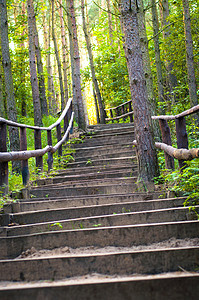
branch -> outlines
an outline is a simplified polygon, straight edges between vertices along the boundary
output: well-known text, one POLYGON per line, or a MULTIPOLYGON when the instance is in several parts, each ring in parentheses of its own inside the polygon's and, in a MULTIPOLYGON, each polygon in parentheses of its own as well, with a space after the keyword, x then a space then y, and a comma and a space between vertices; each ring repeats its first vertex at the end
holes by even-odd
POLYGON ((107 13, 109 13, 117 17, 121 16, 120 15, 119 13, 118 15, 114 13, 109 10, 107 10, 101 7, 93 0, 93 3, 100 9, 106 12, 107 13))

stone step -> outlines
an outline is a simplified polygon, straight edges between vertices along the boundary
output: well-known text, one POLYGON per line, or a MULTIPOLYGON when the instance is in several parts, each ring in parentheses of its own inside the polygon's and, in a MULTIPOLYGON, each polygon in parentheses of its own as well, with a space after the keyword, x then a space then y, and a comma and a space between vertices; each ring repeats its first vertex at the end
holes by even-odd
POLYGON ((67 167, 84 167, 92 165, 93 166, 102 166, 117 165, 119 169, 119 167, 120 163, 122 165, 126 164, 127 166, 128 164, 131 165, 135 164, 137 161, 137 160, 136 156, 128 156, 130 157, 125 157, 109 158, 94 160, 89 159, 86 161, 80 161, 69 163, 67 163, 67 167))
POLYGON ((120 277, 95 274, 88 276, 77 277, 60 281, 48 281, 36 283, 32 282, 28 283, 21 282, 11 283, 13 284, 5 283, 0 289, 0 298, 6 300, 28 300, 26 299, 33 300, 37 299, 48 300, 52 300, 56 299, 63 300, 67 299, 74 300, 80 299, 94 300, 103 300, 107 299, 112 300, 128 300, 126 299, 136 300, 151 299, 172 300, 181 299, 179 300, 197 299, 199 292, 199 275, 195 273, 176 272, 163 274, 142 276, 124 276, 120 277))
POLYGON ((88 229, 51 231, 44 233, 39 231, 35 234, 15 236, 13 237, 0 237, 0 259, 14 258, 18 256, 23 252, 34 247, 38 250, 46 249, 51 250, 55 248, 66 247, 76 248, 85 247, 106 247, 110 246, 117 247, 128 247, 144 245, 150 245, 154 243, 158 243, 172 238, 181 239, 193 239, 198 238, 199 226, 199 221, 190 221, 182 222, 178 221, 176 222, 171 222, 155 224, 146 224, 109 227, 104 228, 96 227, 88 229))
POLYGON ((65 182, 71 181, 69 182, 74 182, 82 180, 82 181, 87 180, 92 180, 99 179, 112 178, 129 177, 133 177, 137 176, 137 171, 132 171, 130 167, 129 169, 121 171, 120 170, 116 171, 98 171, 96 172, 79 175, 66 175, 62 176, 56 175, 55 177, 51 177, 47 178, 37 179, 35 183, 37 184, 37 186, 45 185, 50 184, 55 184, 65 182))
POLYGON ((61 255, 54 255, 50 257, 39 258, 35 257, 31 258, 0 261, 0 281, 19 281, 48 280, 58 280, 78 276, 84 276, 93 273, 112 275, 155 274, 170 272, 176 272, 183 269, 187 271, 195 272, 198 268, 199 252, 199 246, 193 247, 185 247, 161 249, 134 251, 130 249, 126 252, 121 249, 117 252, 111 253, 87 254, 71 255, 67 254, 61 255))

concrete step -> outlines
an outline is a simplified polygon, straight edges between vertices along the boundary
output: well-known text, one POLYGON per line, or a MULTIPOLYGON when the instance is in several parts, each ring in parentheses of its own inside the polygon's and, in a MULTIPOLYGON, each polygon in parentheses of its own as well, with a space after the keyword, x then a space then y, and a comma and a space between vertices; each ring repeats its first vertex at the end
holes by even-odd
POLYGON ((136 171, 137 169, 137 164, 133 163, 135 164, 128 165, 130 164, 125 164, 117 166, 118 165, 99 165, 97 166, 89 165, 85 167, 77 167, 79 168, 73 167, 75 168, 70 167, 70 168, 66 166, 66 168, 64 169, 62 169, 57 172, 53 172, 52 175, 53 176, 60 175, 58 176, 73 175, 79 175, 92 173, 105 172, 114 172, 128 170, 136 171))
MULTIPOLYGON (((67 208, 25 212, 10 214, 6 214, 2 215, 2 221, 4 226, 8 226, 8 224, 17 224, 22 225, 44 223, 48 222, 61 224, 61 229, 66 230, 99 227, 106 227, 124 225, 131 225, 153 223, 184 221, 188 220, 190 216, 189 213, 189 208, 185 207, 181 207, 158 209, 153 210, 150 206, 148 206, 149 210, 137 211, 133 209, 133 205, 125 204, 121 205, 109 206, 103 207, 99 206, 81 207, 73 209, 67 209, 67 208)), ((49 230, 49 224, 43 224, 42 231, 49 230)), ((192 217, 197 220, 197 216, 194 212, 192 217)), ((199 212, 199 206, 196 206, 196 211, 199 212)))
POLYGON ((39 186, 50 184, 55 184, 65 182, 70 182, 74 183, 74 182, 82 180, 82 181, 89 180, 101 179, 110 178, 132 177, 138 176, 137 175, 137 171, 132 171, 130 167, 129 171, 128 169, 123 171, 117 170, 119 171, 99 171, 85 174, 79 175, 70 175, 58 176, 40 179, 37 179, 35 183, 39 186))
MULTIPOLYGON (((11 215, 7 216, 11 224, 16 224, 13 226, 3 228, 2 236, 6 234, 10 236, 16 235, 16 233, 21 235, 24 234, 30 234, 38 232, 47 232, 50 230, 60 230, 60 228, 64 230, 80 228, 82 227, 79 224, 79 227, 75 226, 71 227, 69 223, 65 220, 69 219, 89 217, 107 215, 126 213, 132 212, 147 211, 151 211, 173 207, 182 207, 184 202, 183 198, 177 201, 175 199, 149 200, 147 202, 141 201, 137 202, 119 203, 108 204, 102 205, 92 206, 88 206, 73 208, 57 208, 40 211, 29 211, 16 213, 12 213, 11 215), (32 224, 35 223, 35 226, 19 226, 15 226, 18 224, 32 224)), ((102 226, 102 224, 96 224, 92 227, 98 227, 102 226)), ((78 223, 81 224, 83 229, 83 223, 78 223)))
POLYGON ((117 165, 119 169, 119 165, 132 165, 136 163, 137 161, 137 160, 136 156, 128 156, 130 157, 125 157, 109 158, 94 160, 88 159, 90 160, 84 161, 79 161, 71 163, 67 163, 67 167, 78 167, 94 166, 102 166, 117 165))
POLYGON ((58 281, 48 281, 36 283, 32 282, 26 283, 22 282, 10 283, 5 283, 0 289, 0 298, 6 300, 28 300, 26 299, 33 300, 37 299, 48 300, 52 300, 56 299, 63 300, 67 299, 74 300, 80 299, 80 294, 82 300, 93 300, 93 294, 95 299, 96 300, 103 300, 107 299, 112 300, 128 300, 126 299, 136 300, 151 299, 172 300, 181 299, 179 300, 197 299, 199 292, 199 275, 195 273, 174 272, 164 274, 141 276, 111 276, 96 274, 92 274, 92 276, 84 276, 58 281))
MULTIPOLYGON (((8 259, 15 258, 25 251, 34 247, 38 250, 46 249, 51 250, 55 248, 66 247, 76 248, 85 247, 105 247, 109 246, 118 247, 128 247, 144 245, 150 245, 154 243, 158 243, 172 238, 181 239, 193 239, 198 238, 199 226, 199 221, 190 221, 182 222, 178 221, 176 222, 171 222, 163 223, 132 225, 101 228, 99 227, 94 227, 87 229, 50 231, 43 233, 39 231, 35 234, 30 234, 11 237, 0 237, 0 259, 8 259)), ((151 262, 153 262, 152 258, 151 262)))
POLYGON ((95 273, 112 275, 155 274, 170 272, 175 272, 183 269, 187 271, 195 272, 198 268, 199 252, 199 246, 193 247, 185 247, 161 249, 134 251, 130 249, 126 251, 119 250, 118 252, 110 253, 103 252, 98 254, 82 254, 72 255, 65 253, 62 255, 40 258, 35 257, 31 258, 0 261, 0 281, 14 281, 53 280, 58 280, 78 276, 84 276, 91 273, 95 273))
POLYGON ((70 197, 62 198, 56 197, 48 198, 33 198, 26 200, 27 199, 22 199, 11 204, 4 205, 5 213, 12 213, 38 210, 51 209, 57 208, 76 207, 86 206, 99 205, 117 203, 144 201, 163 198, 165 195, 161 192, 156 192, 152 193, 144 193, 122 194, 114 195, 116 194, 110 195, 97 195, 99 196, 92 195, 76 197, 70 197))
MULTIPOLYGON (((133 184, 137 182, 137 177, 132 177, 128 176, 128 177, 111 178, 107 178, 93 179, 92 181, 87 179, 81 180, 75 180, 77 181, 71 180, 65 180, 65 177, 61 177, 60 180, 60 182, 50 184, 50 183, 47 184, 42 186, 45 190, 62 187, 79 187, 77 188, 84 187, 98 186, 109 185, 118 184, 123 183, 124 185, 132 183, 133 184)), ((30 190, 37 189, 37 187, 36 187, 34 187, 30 190)))

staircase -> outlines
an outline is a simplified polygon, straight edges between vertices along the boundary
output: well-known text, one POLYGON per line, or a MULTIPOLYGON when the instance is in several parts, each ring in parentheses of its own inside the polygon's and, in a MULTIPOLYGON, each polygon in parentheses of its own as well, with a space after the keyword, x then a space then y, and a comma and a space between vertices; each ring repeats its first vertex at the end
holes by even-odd
POLYGON ((83 143, 74 145, 75 151, 75 161, 70 163, 53 178, 37 180, 37 186, 32 187, 29 192, 29 199, 23 199, 4 207, 4 214, 0 215, 0 299, 4 300, 39 299, 91 299, 100 300, 112 299, 117 300, 126 299, 198 299, 199 291, 199 223, 195 218, 195 214, 190 214, 189 209, 183 206, 185 198, 165 198, 166 194, 162 191, 151 192, 147 191, 139 192, 136 185, 137 175, 137 163, 132 143, 134 136, 132 124, 109 124, 89 127, 90 134, 86 136, 83 143))

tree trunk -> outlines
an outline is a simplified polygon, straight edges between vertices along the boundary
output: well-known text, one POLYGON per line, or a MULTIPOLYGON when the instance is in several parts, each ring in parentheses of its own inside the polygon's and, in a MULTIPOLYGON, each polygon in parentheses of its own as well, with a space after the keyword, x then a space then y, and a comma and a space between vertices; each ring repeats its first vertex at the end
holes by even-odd
POLYGON ((100 122, 101 124, 105 124, 105 114, 102 101, 101 95, 97 79, 95 73, 94 60, 93 62, 92 48, 89 34, 86 23, 84 9, 84 0, 81 0, 82 22, 83 20, 83 29, 86 41, 87 48, 90 64, 91 71, 93 84, 96 92, 98 102, 100 113, 100 122))
POLYGON ((113 36, 112 21, 112 16, 110 12, 110 0, 106 0, 108 15, 108 22, 109 34, 109 38, 111 46, 113 45, 113 36))
POLYGON ((59 1, 60 5, 59 12, 61 27, 61 34, 62 48, 63 66, 64 84, 64 89, 65 103, 69 102, 68 101, 68 83, 67 76, 68 62, 67 55, 68 49, 65 29, 64 22, 63 11, 62 0, 59 1))
MULTIPOLYGON (((72 39, 69 41, 72 42, 72 46, 74 53, 74 74, 73 78, 74 82, 73 84, 75 91, 76 100, 78 107, 78 120, 77 120, 79 128, 83 129, 84 130, 86 129, 86 125, 84 113, 83 102, 81 91, 81 87, 80 68, 80 59, 78 43, 77 34, 77 29, 75 16, 74 5, 74 1, 72 0, 67 0, 65 1, 69 1, 68 8, 69 6, 69 16, 72 26, 72 39)), ((72 61, 71 59, 71 63, 72 65, 72 61)))
MULTIPOLYGON (((166 27, 163 31, 163 35, 166 46, 166 49, 168 49, 169 48, 168 39, 170 35, 171 31, 170 30, 169 23, 170 23, 168 19, 169 17, 170 12, 169 11, 169 5, 168 0, 160 0, 159 5, 160 3, 160 10, 162 18, 162 26, 163 28, 166 27)), ((170 96, 173 100, 173 104, 176 100, 175 88, 177 87, 177 79, 175 75, 174 73, 173 75, 173 62, 166 59, 166 66, 168 77, 169 84, 170 96)), ((167 59, 167 50, 165 52, 167 59)))
MULTIPOLYGON (((39 43, 38 33, 36 24, 36 20, 34 17, 33 22, 34 22, 35 40, 35 49, 37 61, 37 67, 39 84, 40 100, 41 106, 41 110, 42 116, 46 115, 47 117, 48 113, 48 109, 46 95, 45 83, 44 76, 43 65, 42 60, 41 51, 39 43)), ((34 6, 33 9, 34 11, 34 6)))
MULTIPOLYGON (((3 88, 2 71, 2 60, 1 49, 0 51, 0 117, 6 118, 5 117, 5 110, 4 103, 3 88)), ((1 43, 0 41, 0 45, 1 47, 1 43)))
POLYGON ((129 8, 129 0, 121 0, 120 5, 120 9, 123 27, 124 35, 124 45, 129 75, 131 95, 133 105, 134 115, 135 129, 135 133, 137 144, 137 148, 138 166, 139 176, 138 181, 144 181, 145 183, 149 183, 153 181, 154 177, 158 175, 158 164, 156 152, 154 142, 152 129, 151 120, 149 112, 146 87, 144 73, 141 50, 140 39, 138 29, 138 24, 136 6, 134 1, 129 8))
MULTIPOLYGON (((155 0, 151 0, 152 8, 152 21, 153 25, 154 41, 155 53, 155 57, 157 76, 158 95, 159 102, 164 102, 164 94, 163 81, 162 70, 160 54, 159 41, 159 30, 158 17, 157 13, 156 2, 155 0)), ((164 109, 163 110, 162 108, 161 113, 164 113, 164 109)))
MULTIPOLYGON (((21 82, 25 82, 25 72, 23 60, 23 54, 25 47, 24 39, 20 45, 21 49, 20 70, 21 68, 20 76, 21 74, 21 82)), ((27 116, 27 112, 26 95, 24 88, 22 91, 23 94, 21 96, 21 112, 22 116, 27 116)), ((22 2, 22 14, 24 17, 26 13, 25 2, 22 2)), ((25 34, 25 23, 23 23, 23 27, 22 38, 25 34)))
POLYGON ((55 33, 55 29, 54 14, 55 13, 54 6, 54 0, 50 0, 52 1, 52 36, 54 44, 55 54, 57 63, 59 78, 60 91, 61 97, 61 111, 63 111, 65 107, 66 103, 65 104, 64 94, 63 81, 62 74, 62 70, 61 61, 60 60, 58 47, 55 33))
POLYGON ((189 4, 188 0, 182 0, 183 5, 184 25, 185 36, 186 50, 186 60, 187 64, 188 80, 189 92, 190 102, 191 106, 194 106, 198 104, 197 92, 197 88, 195 74, 194 64, 193 47, 193 43, 191 31, 191 22, 190 15, 189 4))
MULTIPOLYGON (((0 19, 1 24, 0 28, 1 44, 2 58, 2 62, 4 74, 5 89, 7 105, 7 110, 8 118, 13 121, 17 123, 17 115, 15 99, 14 94, 14 90, 12 73, 10 56, 9 49, 8 30, 7 9, 6 4, 6 0, 1 0, 0 3, 0 10, 1 14, 0 19)), ((19 134, 18 128, 13 127, 9 126, 9 131, 10 147, 11 151, 19 151, 20 147, 19 134)), ((20 162, 18 161, 12 163, 12 170, 15 172, 20 172, 21 168, 20 162)))
POLYGON ((37 127, 42 125, 41 108, 39 90, 37 74, 36 66, 35 45, 34 21, 35 17, 33 9, 33 0, 27 0, 27 4, 28 22, 28 27, 29 47, 29 57, 30 71, 30 75, 32 91, 33 102, 34 110, 34 123, 37 127))

